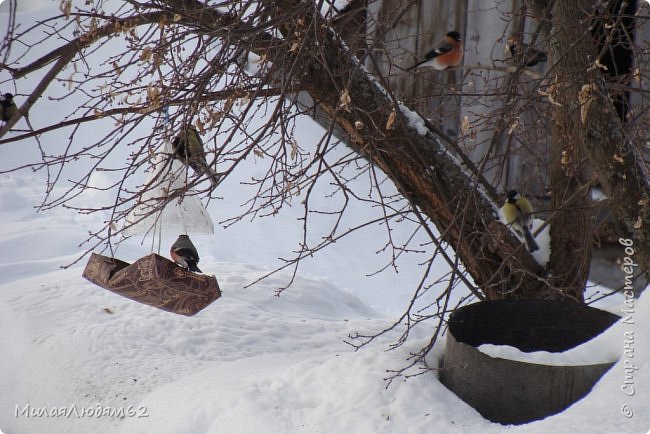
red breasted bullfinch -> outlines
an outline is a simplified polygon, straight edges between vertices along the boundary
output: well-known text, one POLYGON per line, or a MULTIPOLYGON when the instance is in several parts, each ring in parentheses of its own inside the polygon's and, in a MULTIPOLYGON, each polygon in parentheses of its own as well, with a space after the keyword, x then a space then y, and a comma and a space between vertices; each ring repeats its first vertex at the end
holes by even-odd
POLYGON ((174 262, 194 272, 203 273, 197 266, 199 259, 198 253, 195 247, 187 235, 180 235, 171 247, 170 254, 174 262))
POLYGON ((528 251, 533 252, 540 249, 531 233, 533 218, 532 216, 533 208, 530 202, 516 191, 513 190, 508 192, 506 201, 501 209, 501 213, 505 224, 511 226, 520 236, 524 237, 528 251))
POLYGON ((463 55, 463 47, 460 34, 456 31, 452 31, 447 33, 442 44, 438 47, 425 54, 424 59, 406 70, 411 70, 420 67, 430 67, 437 70, 443 70, 450 67, 460 65, 463 55))
POLYGON ((547 55, 545 52, 529 46, 528 44, 516 42, 518 41, 512 37, 507 40, 505 48, 506 55, 509 56, 509 60, 516 65, 530 67, 537 65, 539 63, 547 61, 547 55))
POLYGON ((216 187, 221 177, 217 174, 208 166, 202 141, 197 130, 191 126, 186 126, 175 138, 172 142, 174 157, 179 160, 184 164, 189 165, 198 177, 206 173, 214 188, 216 187))
POLYGON ((5 122, 9 121, 16 111, 17 111, 17 107, 13 100, 13 95, 10 93, 6 93, 0 97, 0 119, 5 122))

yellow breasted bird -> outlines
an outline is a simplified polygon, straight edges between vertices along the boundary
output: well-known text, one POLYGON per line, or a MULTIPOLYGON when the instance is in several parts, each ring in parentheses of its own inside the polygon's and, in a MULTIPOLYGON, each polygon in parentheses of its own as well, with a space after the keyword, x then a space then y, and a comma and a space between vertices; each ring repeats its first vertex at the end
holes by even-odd
POLYGON ((518 234, 524 238, 528 251, 533 252, 540 249, 531 233, 533 218, 532 216, 533 208, 530 202, 516 191, 513 190, 508 192, 506 201, 501 210, 504 223, 512 227, 518 234))
POLYGON ((13 95, 10 93, 6 93, 0 97, 0 119, 5 122, 8 122, 15 113, 17 111, 17 107, 13 100, 13 95))
POLYGON ((173 154, 175 158, 179 160, 184 164, 189 165, 196 174, 198 176, 206 174, 215 188, 219 182, 220 176, 211 169, 207 163, 203 143, 197 130, 191 126, 185 126, 183 130, 176 136, 172 143, 173 147, 173 154))

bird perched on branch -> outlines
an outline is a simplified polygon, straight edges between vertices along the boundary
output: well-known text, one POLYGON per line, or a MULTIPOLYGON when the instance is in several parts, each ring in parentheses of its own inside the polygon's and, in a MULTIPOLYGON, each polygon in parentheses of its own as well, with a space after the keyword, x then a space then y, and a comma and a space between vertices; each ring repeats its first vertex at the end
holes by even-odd
POLYGON ((13 95, 10 93, 6 93, 0 97, 0 119, 5 122, 8 122, 15 113, 17 111, 17 107, 13 100, 13 95))
POLYGON ((456 31, 452 31, 447 33, 442 44, 441 45, 425 54, 424 59, 407 69, 408 70, 412 70, 418 67, 429 67, 438 70, 443 70, 460 64, 463 56, 463 47, 460 34, 456 31))
POLYGON ((547 61, 547 55, 545 52, 529 46, 528 44, 518 42, 517 40, 511 37, 507 41, 505 49, 506 54, 515 65, 520 66, 531 67, 536 65, 539 63, 547 61))
POLYGON ((175 137, 172 143, 174 157, 179 160, 184 164, 189 165, 196 174, 198 176, 206 174, 210 180, 213 187, 217 186, 221 177, 211 169, 207 163, 203 143, 197 130, 191 126, 185 126, 181 132, 175 137))
POLYGON ((540 249, 531 233, 533 220, 532 216, 533 208, 530 202, 516 191, 513 190, 508 192, 506 201, 501 210, 504 223, 512 227, 518 234, 524 238, 528 251, 533 252, 540 249))
POLYGON ((191 271, 201 273, 203 272, 198 268, 199 256, 195 247, 187 235, 181 234, 170 248, 170 254, 174 262, 191 271))

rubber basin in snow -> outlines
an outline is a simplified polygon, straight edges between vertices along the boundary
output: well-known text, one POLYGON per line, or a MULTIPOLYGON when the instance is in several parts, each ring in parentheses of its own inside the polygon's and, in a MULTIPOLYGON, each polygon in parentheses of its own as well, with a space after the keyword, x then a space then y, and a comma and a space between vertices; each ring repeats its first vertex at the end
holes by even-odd
POLYGON ((489 420, 503 424, 522 424, 560 412, 589 393, 595 383, 613 366, 615 362, 576 366, 550 366, 495 358, 480 352, 477 347, 484 344, 506 345, 515 347, 524 352, 544 351, 553 352, 562 352, 582 344, 603 332, 620 318, 616 315, 587 306, 553 301, 535 300, 502 300, 476 303, 456 310, 450 317, 444 357, 441 362, 440 378, 442 383, 489 420))

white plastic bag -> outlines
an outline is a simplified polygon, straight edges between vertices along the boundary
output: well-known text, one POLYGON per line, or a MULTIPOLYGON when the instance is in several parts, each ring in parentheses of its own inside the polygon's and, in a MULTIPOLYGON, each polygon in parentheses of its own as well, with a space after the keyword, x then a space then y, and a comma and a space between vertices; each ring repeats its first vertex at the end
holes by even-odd
POLYGON ((165 140, 159 151, 154 155, 152 162, 154 167, 145 184, 146 191, 141 195, 140 202, 126 217, 123 234, 129 236, 138 234, 147 235, 161 232, 168 233, 187 233, 214 234, 214 227, 210 216, 197 195, 193 194, 190 188, 182 198, 172 200, 163 209, 159 209, 168 195, 178 189, 184 188, 187 182, 187 169, 179 160, 169 158, 172 152, 172 145, 169 140, 165 140))

